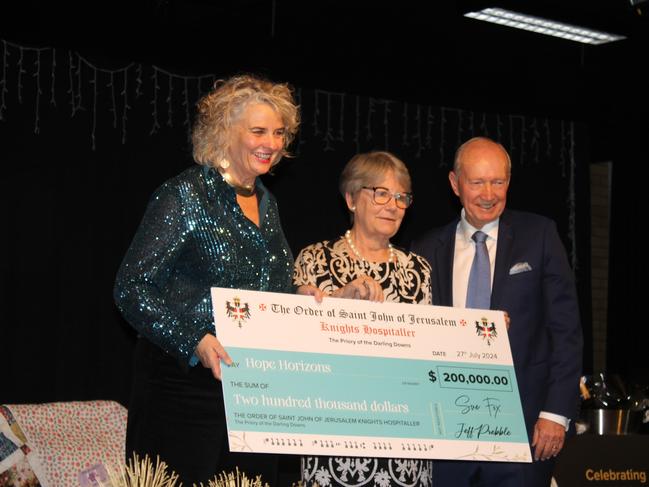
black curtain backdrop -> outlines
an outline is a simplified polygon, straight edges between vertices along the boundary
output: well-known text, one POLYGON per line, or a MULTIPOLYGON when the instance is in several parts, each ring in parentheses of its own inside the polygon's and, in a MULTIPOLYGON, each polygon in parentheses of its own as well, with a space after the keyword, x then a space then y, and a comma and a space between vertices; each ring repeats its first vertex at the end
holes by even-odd
MULTIPOLYGON (((29 48, 3 41, 0 70, 0 143, 3 165, 0 182, 2 232, 0 254, 0 368, 6 373, 0 389, 0 403, 17 403, 99 399, 115 399, 126 406, 129 394, 134 332, 121 318, 112 301, 112 288, 116 271, 144 212, 149 196, 162 182, 193 164, 188 137, 195 100, 219 77, 234 73, 216 73, 204 76, 174 73, 152 66, 135 63, 120 67, 105 59, 87 59, 72 51, 29 48)), ((336 184, 342 167, 356 152, 377 149, 390 150, 406 162, 413 178, 415 202, 394 242, 407 247, 410 240, 432 226, 446 224, 460 209, 446 179, 456 146, 473 135, 486 135, 501 141, 511 153, 514 168, 508 207, 540 213, 555 219, 577 275, 586 343, 585 371, 593 360, 590 342, 588 139, 587 128, 577 123, 515 114, 478 112, 371 98, 360 94, 338 93, 296 87, 303 118, 300 134, 293 146, 294 158, 286 159, 264 181, 278 198, 284 231, 294 252, 312 242, 341 235, 349 224, 336 184)))
MULTIPOLYGON (((649 382, 649 328, 646 317, 647 291, 647 277, 649 273, 649 261, 646 257, 646 239, 642 230, 647 220, 647 186, 644 174, 649 163, 649 146, 647 142, 648 120, 628 111, 620 118, 626 122, 612 128, 612 137, 621 142, 613 158, 611 218, 611 235, 608 322, 607 371, 628 379, 630 383, 636 383, 646 387, 649 382)), ((645 94, 641 101, 646 104, 649 99, 645 94)))

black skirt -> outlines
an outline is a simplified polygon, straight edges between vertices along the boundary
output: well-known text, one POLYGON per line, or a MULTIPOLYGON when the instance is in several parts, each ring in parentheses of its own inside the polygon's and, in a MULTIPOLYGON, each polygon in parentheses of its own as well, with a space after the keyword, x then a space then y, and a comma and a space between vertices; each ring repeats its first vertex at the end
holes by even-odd
POLYGON ((233 453, 229 451, 222 390, 221 384, 212 375, 211 370, 199 365, 189 368, 183 368, 178 361, 144 338, 139 337, 136 349, 133 390, 129 406, 126 445, 127 461, 135 451, 140 457, 148 455, 154 463, 157 456, 168 465, 168 469, 178 474, 183 485, 188 486, 201 483, 207 485, 208 481, 223 471, 232 472, 237 468, 251 479, 261 474, 262 482, 273 486, 277 484, 278 468, 278 456, 269 454, 233 453))

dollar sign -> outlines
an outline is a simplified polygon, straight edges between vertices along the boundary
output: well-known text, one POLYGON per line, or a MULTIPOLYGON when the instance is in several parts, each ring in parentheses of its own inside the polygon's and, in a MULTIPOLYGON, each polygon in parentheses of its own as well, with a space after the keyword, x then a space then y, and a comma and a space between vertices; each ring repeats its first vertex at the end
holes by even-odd
POLYGON ((429 380, 434 383, 437 380, 435 372, 431 371, 428 372, 429 378, 429 380))

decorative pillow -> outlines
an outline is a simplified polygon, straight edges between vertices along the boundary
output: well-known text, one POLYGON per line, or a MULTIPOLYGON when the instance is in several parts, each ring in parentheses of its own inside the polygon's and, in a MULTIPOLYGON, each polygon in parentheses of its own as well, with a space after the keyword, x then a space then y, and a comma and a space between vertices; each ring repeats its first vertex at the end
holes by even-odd
POLYGON ((127 409, 114 401, 89 401, 87 402, 65 402, 38 404, 9 405, 8 408, 24 433, 26 444, 37 454, 44 475, 37 475, 44 487, 59 487, 78 486, 80 481, 80 473, 101 464, 116 470, 124 464, 127 409))
POLYGON ((45 484, 39 480, 45 477, 38 457, 32 449, 27 445, 25 436, 9 409, 0 405, 0 487, 37 487, 45 484))

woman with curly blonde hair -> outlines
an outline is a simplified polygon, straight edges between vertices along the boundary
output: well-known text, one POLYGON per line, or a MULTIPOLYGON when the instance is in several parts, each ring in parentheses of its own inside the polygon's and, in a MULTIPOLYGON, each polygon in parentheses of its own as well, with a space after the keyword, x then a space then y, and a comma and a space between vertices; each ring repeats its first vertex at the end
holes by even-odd
POLYGON ((129 458, 133 452, 163 459, 186 485, 205 483, 221 471, 238 468, 253 478, 258 475, 273 486, 277 472, 277 458, 273 455, 229 453, 221 384, 221 361, 229 365, 232 361, 215 335, 209 292, 212 286, 275 292, 292 292, 291 278, 293 259, 280 225, 276 200, 259 179, 284 157, 299 127, 299 114, 290 86, 247 75, 217 81, 211 91, 199 100, 192 138, 194 159, 198 164, 164 183, 152 196, 141 223, 119 270, 114 291, 115 300, 124 317, 138 332, 133 390, 129 408, 126 453, 129 458))

